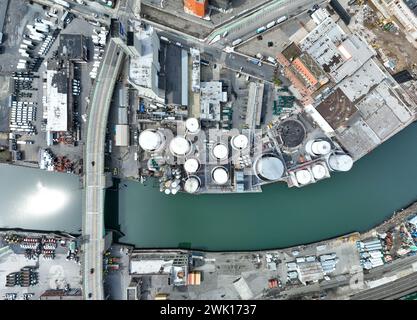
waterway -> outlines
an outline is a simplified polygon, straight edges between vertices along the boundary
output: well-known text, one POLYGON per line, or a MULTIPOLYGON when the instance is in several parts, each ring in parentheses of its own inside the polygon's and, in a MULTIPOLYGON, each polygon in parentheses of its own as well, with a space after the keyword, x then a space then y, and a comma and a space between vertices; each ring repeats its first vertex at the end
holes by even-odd
MULTIPOLYGON (((120 229, 124 236, 119 240, 144 248, 195 248, 211 250, 249 250, 286 247, 333 237, 355 231, 365 231, 389 218, 395 210, 402 208, 417 199, 417 124, 413 124, 355 164, 349 173, 334 174, 331 179, 300 189, 289 189, 283 184, 275 184, 264 188, 264 192, 258 194, 204 195, 194 196, 183 194, 166 196, 157 189, 134 182, 121 182, 119 192, 109 191, 106 201, 106 227, 120 229)), ((15 227, 44 230, 60 230, 78 233, 81 227, 82 195, 77 177, 65 174, 50 173, 38 170, 0 165, 0 228, 15 227)))
POLYGON ((355 231, 365 231, 389 218, 395 210, 402 208, 417 199, 417 124, 413 124, 357 162, 349 173, 336 173, 330 179, 299 189, 295 188, 289 189, 285 184, 276 184, 265 187, 262 194, 204 195, 195 196, 183 194, 167 196, 150 186, 146 187, 138 183, 130 182, 120 185, 119 202, 110 200, 114 209, 119 206, 119 221, 111 221, 116 228, 118 223, 121 230, 125 235, 120 241, 146 248, 157 247, 174 247, 195 248, 211 250, 240 250, 277 248, 318 241, 355 231))
POLYGON ((82 191, 78 177, 62 173, 53 173, 29 168, 0 164, 0 228, 21 228, 34 230, 57 231, 65 231, 73 233, 80 233, 82 219, 82 191))

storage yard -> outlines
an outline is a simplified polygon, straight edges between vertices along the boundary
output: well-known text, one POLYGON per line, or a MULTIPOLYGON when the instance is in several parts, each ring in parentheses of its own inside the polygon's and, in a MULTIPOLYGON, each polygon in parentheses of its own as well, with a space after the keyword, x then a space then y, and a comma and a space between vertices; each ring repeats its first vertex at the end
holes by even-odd
POLYGON ((23 300, 62 299, 62 296, 68 296, 74 299, 81 299, 81 281, 79 249, 80 244, 77 238, 67 235, 62 235, 6 231, 1 231, 0 236, 0 294, 2 299, 11 300, 23 300))

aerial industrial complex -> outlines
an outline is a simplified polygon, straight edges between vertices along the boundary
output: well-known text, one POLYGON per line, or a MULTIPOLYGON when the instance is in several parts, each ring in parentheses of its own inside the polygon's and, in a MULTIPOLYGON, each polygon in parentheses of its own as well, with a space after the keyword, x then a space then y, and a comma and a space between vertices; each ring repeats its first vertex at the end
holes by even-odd
MULTIPOLYGON (((84 199, 82 235, 13 232, 8 230, 0 235, 0 264, 19 261, 6 269, 1 268, 0 287, 6 298, 67 299, 165 299, 170 296, 180 300, 184 293, 173 288, 190 286, 186 299, 252 299, 309 296, 302 290, 309 284, 316 286, 310 296, 322 298, 359 298, 361 290, 377 287, 378 267, 392 273, 384 264, 406 256, 415 270, 415 218, 410 214, 397 225, 370 235, 356 234, 305 248, 263 252, 219 254, 187 251, 142 250, 111 243, 111 235, 104 228, 104 194, 114 178, 148 182, 167 195, 260 192, 265 184, 285 183, 290 187, 304 187, 330 177, 337 172, 347 172, 363 157, 414 121, 417 113, 416 77, 417 1, 310 1, 260 0, 245 2, 230 0, 127 0, 109 1, 17 0, 1 2, 0 8, 0 162, 79 175, 83 189, 84 199), (54 271, 56 285, 47 286, 52 274, 42 275, 42 268, 49 268, 48 261, 33 265, 24 263, 25 259, 45 259, 59 259, 59 268, 54 271), (344 290, 336 276, 344 276, 345 286, 354 276, 368 277, 362 286, 344 290), (41 286, 35 290, 13 290, 8 287, 26 287, 41 286), (402 47, 401 51, 386 45, 392 40, 402 47), (392 233, 405 238, 392 244, 392 233), (231 255, 240 267, 227 265, 231 255), (59 274, 63 268, 72 274, 69 278, 59 274), (218 279, 223 279, 224 287, 216 287, 218 279)), ((384 273, 384 284, 397 281, 384 273)), ((398 268, 410 267, 397 261, 398 268)))

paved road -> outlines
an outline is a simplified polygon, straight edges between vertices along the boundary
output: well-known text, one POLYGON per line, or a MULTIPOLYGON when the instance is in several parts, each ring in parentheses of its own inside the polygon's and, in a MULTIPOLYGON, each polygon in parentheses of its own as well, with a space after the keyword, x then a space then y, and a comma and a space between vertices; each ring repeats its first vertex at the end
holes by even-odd
POLYGON ((269 81, 273 80, 275 67, 269 64, 265 63, 260 67, 252 63, 247 61, 247 56, 235 52, 227 53, 215 46, 198 41, 195 38, 178 35, 165 29, 163 30, 157 27, 154 27, 159 30, 158 34, 167 38, 173 43, 178 42, 182 44, 184 49, 189 50, 191 47, 199 49, 203 53, 209 56, 208 60, 213 63, 221 64, 230 69, 238 72, 242 66, 243 68, 242 74, 248 74, 253 77, 262 80, 269 81))
POLYGON ((413 273, 395 281, 361 292, 352 296, 350 300, 388 300, 397 299, 403 296, 417 291, 417 273, 413 273))
POLYGON ((104 209, 105 187, 104 162, 105 135, 110 104, 114 86, 125 54, 117 45, 110 39, 102 65, 93 89, 91 102, 89 108, 85 151, 84 160, 84 177, 85 191, 83 225, 83 237, 85 240, 83 247, 83 273, 84 295, 86 299, 102 300, 104 295, 103 290, 103 262, 104 240, 104 209))
POLYGON ((217 35, 221 35, 227 31, 228 35, 223 39, 219 41, 223 45, 227 43, 232 44, 230 43, 239 38, 245 40, 253 36, 258 28, 264 26, 270 22, 276 20, 280 17, 284 16, 291 17, 295 16, 317 4, 324 2, 323 0, 275 0, 265 5, 250 15, 233 21, 217 29, 207 38, 207 42, 212 41, 217 35))

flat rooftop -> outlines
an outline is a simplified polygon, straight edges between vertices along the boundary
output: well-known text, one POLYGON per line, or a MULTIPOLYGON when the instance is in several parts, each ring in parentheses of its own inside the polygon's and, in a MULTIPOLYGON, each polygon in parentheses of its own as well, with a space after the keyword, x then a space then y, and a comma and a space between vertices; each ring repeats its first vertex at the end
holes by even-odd
POLYGON ((344 93, 339 87, 332 93, 323 101, 318 105, 316 109, 325 120, 329 123, 331 127, 335 130, 343 125, 357 112, 357 108, 355 106, 344 93))

